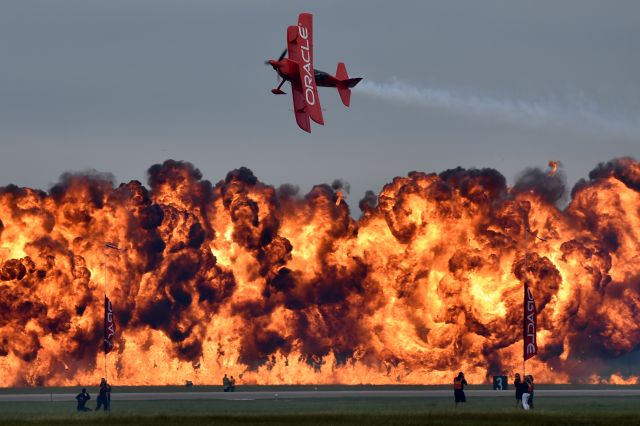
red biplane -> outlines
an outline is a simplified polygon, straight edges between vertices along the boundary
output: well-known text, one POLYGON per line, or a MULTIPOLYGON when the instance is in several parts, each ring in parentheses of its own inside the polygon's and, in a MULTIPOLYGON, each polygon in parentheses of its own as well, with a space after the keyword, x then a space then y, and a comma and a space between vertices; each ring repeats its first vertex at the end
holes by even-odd
POLYGON ((271 90, 276 95, 286 94, 281 88, 285 81, 290 81, 292 90, 294 114, 299 127, 307 132, 311 132, 310 119, 319 124, 324 124, 322 111, 316 86, 327 87, 336 87, 344 105, 348 107, 350 103, 351 88, 359 82, 362 78, 349 78, 344 63, 338 62, 336 76, 313 68, 313 42, 312 13, 300 13, 298 20, 298 25, 287 27, 287 47, 277 60, 268 60, 264 64, 270 64, 282 79, 277 88, 271 90), (288 58, 284 57, 288 51, 288 58))

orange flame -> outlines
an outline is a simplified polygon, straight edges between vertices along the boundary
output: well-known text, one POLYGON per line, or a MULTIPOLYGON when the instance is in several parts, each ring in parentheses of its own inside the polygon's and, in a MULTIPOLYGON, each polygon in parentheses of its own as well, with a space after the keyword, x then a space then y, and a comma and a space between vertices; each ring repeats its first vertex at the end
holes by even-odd
POLYGON ((522 282, 525 274, 538 304, 539 355, 526 364, 538 382, 590 381, 605 376, 609 382, 638 383, 638 378, 625 373, 624 355, 638 350, 640 343, 640 277, 638 273, 640 241, 640 163, 625 157, 599 166, 573 189, 571 202, 563 211, 556 206, 560 184, 542 172, 508 190, 503 176, 494 170, 456 169, 437 174, 413 172, 386 185, 373 202, 369 193, 360 220, 352 219, 348 206, 330 185, 317 185, 302 199, 289 186, 276 189, 260 182, 246 167, 233 171, 213 187, 191 164, 169 160, 149 168, 149 190, 136 180, 115 188, 105 176, 68 174, 48 192, 12 186, 0 188, 0 385, 71 385, 95 382, 102 374, 102 296, 105 283, 115 311, 117 335, 107 366, 112 383, 124 384, 216 383, 224 373, 240 377, 242 383, 274 384, 305 383, 449 383, 455 372, 462 370, 471 382, 485 382, 491 375, 516 372, 522 365, 522 282), (525 245, 524 229, 546 237, 525 245), (121 250, 104 250, 107 241, 121 250))

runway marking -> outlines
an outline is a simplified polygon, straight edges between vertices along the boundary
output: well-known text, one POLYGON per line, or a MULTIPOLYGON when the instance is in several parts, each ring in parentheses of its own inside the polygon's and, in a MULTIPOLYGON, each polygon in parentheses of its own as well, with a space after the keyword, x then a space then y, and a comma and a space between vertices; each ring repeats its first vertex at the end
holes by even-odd
MULTIPOLYGON (((165 400, 267 400, 300 399, 351 398, 363 397, 372 398, 382 397, 391 398, 396 397, 453 398, 453 390, 370 390, 360 391, 346 390, 344 391, 283 391, 276 393, 269 391, 256 392, 252 391, 244 392, 240 391, 234 395, 226 392, 212 392, 208 391, 198 392, 125 392, 121 393, 113 392, 112 401, 142 401, 165 400)), ((535 392, 537 397, 553 396, 557 397, 594 396, 640 396, 640 388, 624 389, 540 389, 535 392)), ((40 394, 0 394, 0 402, 31 402, 44 401, 59 402, 74 401, 75 394, 67 393, 42 393, 40 394)), ((514 398, 514 390, 499 391, 489 390, 465 390, 467 397, 485 397, 514 398)))

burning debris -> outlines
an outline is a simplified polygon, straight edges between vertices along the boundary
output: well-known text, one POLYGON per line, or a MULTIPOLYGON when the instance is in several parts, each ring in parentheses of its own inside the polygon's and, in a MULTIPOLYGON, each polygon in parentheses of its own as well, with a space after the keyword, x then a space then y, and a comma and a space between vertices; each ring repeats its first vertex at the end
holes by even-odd
POLYGON ((48 192, 13 186, 0 188, 0 386, 33 385, 72 385, 101 375, 102 314, 105 272, 118 328, 109 360, 114 382, 121 384, 177 384, 189 377, 198 383, 213 382, 225 372, 243 377, 243 383, 446 383, 454 373, 463 369, 471 382, 484 381, 494 373, 518 370, 522 351, 522 283, 525 275, 538 304, 538 355, 526 367, 539 381, 638 382, 629 372, 640 347, 640 256, 640 164, 628 157, 601 164, 573 189, 567 208, 557 206, 567 195, 565 180, 554 162, 550 172, 528 168, 510 190, 499 171, 455 168, 438 174, 412 172, 387 184, 377 196, 370 191, 360 203, 364 216, 354 221, 342 194, 350 189, 341 181, 316 186, 304 197, 290 184, 276 189, 259 181, 248 168, 235 169, 214 186, 190 163, 169 160, 149 168, 149 188, 136 181, 114 187, 112 177, 95 173, 67 174, 48 192), (525 229, 546 238, 525 240, 525 229), (123 250, 104 251, 104 242, 110 242, 123 250))

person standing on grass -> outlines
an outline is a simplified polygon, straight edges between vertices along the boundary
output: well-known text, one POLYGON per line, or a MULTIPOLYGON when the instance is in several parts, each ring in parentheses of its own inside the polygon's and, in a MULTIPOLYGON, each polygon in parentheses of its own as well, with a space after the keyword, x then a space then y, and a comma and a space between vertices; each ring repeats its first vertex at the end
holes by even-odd
POLYGON ((530 385, 530 394, 528 404, 529 402, 530 409, 533 409, 534 407, 534 402, 533 404, 534 396, 534 387, 535 387, 534 383, 534 379, 532 375, 529 375, 530 385))
POLYGON ((83 390, 74 398, 78 401, 77 407, 77 411, 81 411, 85 412, 87 411, 91 411, 91 409, 85 406, 86 402, 90 400, 91 398, 89 394, 87 393, 86 388, 81 389, 83 390))
POLYGON ((529 404, 530 398, 533 391, 533 384, 530 378, 530 376, 526 376, 525 378, 524 385, 524 392, 522 396, 522 402, 524 410, 528 410, 531 408, 529 404))
POLYGON ((229 380, 229 390, 232 392, 236 391, 235 390, 235 386, 236 382, 233 376, 231 376, 229 380))
POLYGON ((97 405, 95 411, 98 412, 102 405, 104 407, 104 411, 109 411, 110 407, 111 386, 107 384, 106 379, 102 378, 100 385, 99 394, 97 398, 97 405))
POLYGON ((520 376, 519 373, 516 373, 515 376, 514 384, 515 390, 516 408, 521 408, 522 406, 523 384, 520 376))
POLYGON ((227 376, 226 373, 223 378, 223 392, 229 392, 230 390, 231 384, 230 380, 227 376))
POLYGON ((453 382, 454 392, 455 407, 457 408, 459 403, 466 403, 466 397, 464 391, 464 386, 467 385, 463 372, 459 372, 458 376, 455 377, 453 382))

